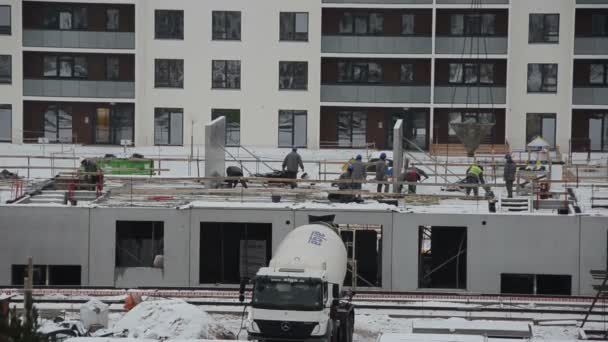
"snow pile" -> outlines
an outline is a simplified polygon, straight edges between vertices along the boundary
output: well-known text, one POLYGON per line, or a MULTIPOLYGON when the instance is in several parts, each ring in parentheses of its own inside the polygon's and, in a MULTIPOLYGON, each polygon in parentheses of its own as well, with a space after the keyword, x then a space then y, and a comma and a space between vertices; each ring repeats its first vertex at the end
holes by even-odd
POLYGON ((100 301, 96 299, 93 299, 82 305, 80 309, 81 319, 86 329, 88 329, 93 325, 98 325, 106 328, 108 327, 109 313, 109 306, 100 301))
POLYGON ((192 305, 180 300, 156 300, 142 302, 129 312, 119 321, 115 325, 113 330, 117 330, 121 331, 128 330, 128 337, 132 338, 151 339, 234 339, 234 335, 218 324, 207 313, 192 305))

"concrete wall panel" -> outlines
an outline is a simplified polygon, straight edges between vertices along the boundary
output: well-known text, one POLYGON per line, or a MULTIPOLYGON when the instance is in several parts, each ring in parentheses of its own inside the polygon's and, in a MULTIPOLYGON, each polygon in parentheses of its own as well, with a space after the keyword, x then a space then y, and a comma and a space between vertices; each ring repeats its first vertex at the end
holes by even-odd
POLYGON ((34 208, 22 206, 0 206, 0 258, 0 285, 11 285, 11 266, 15 264, 25 265, 28 256, 33 257, 34 264, 47 265, 81 265, 81 281, 83 285, 89 284, 89 254, 89 208, 66 208, 40 207, 34 208))

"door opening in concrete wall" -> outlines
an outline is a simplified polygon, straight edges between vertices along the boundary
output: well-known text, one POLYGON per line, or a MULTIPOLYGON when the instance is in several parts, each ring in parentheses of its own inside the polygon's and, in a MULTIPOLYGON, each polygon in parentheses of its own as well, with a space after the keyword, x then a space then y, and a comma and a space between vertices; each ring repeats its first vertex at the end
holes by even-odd
POLYGON ((441 227, 419 226, 419 253, 418 284, 419 288, 466 289, 467 279, 467 227, 441 227))
POLYGON ((338 227, 348 252, 349 265, 345 281, 345 286, 368 287, 382 287, 382 225, 339 224, 338 227), (354 273, 357 277, 352 277, 354 273))
MULTIPOLYGON (((33 285, 38 286, 81 286, 81 265, 34 265, 33 274, 33 285)), ((12 265, 12 285, 23 285, 26 274, 26 265, 12 265)))
POLYGON ((164 223, 156 221, 116 221, 116 259, 115 261, 116 267, 122 268, 137 267, 161 267, 157 262, 161 260, 164 253, 164 223), (155 259, 157 260, 156 266, 155 259))
POLYGON ((217 283, 228 284, 238 284, 242 278, 253 278, 261 266, 267 266, 272 254, 272 223, 233 223, 211 222, 200 222, 200 245, 199 284, 213 284, 217 283))
POLYGON ((506 294, 521 294, 544 295, 571 295, 571 291, 572 277, 569 275, 546 275, 524 274, 507 274, 503 273, 501 276, 501 293, 506 294))

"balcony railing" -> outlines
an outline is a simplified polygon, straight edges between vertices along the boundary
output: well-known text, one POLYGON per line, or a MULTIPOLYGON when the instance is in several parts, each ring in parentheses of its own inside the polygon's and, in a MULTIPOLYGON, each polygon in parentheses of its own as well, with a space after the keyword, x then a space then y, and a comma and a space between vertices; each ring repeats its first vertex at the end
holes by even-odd
POLYGON ((608 55, 608 37, 575 37, 575 55, 608 55))
POLYGON ((124 98, 133 99, 135 96, 135 82, 113 81, 99 81, 77 80, 61 80, 29 79, 25 79, 23 85, 24 96, 59 97, 75 97, 98 98, 124 98))
POLYGON ((432 4, 434 0, 322 0, 322 3, 338 3, 343 4, 341 3, 360 4, 432 4))
POLYGON ((437 86, 435 89, 435 103, 440 104, 449 104, 453 103, 458 104, 506 104, 506 88, 503 86, 473 86, 469 87, 465 86, 437 86))
POLYGON ((508 54, 508 41, 507 37, 496 37, 492 36, 474 37, 443 36, 441 37, 436 37, 436 54, 455 54, 459 55, 466 54, 476 55, 495 54, 508 54))
POLYGON ((575 87, 573 90, 573 105, 608 105, 608 87, 575 87))
POLYGON ((350 102, 373 103, 430 103, 430 86, 396 85, 358 85, 336 84, 326 84, 321 86, 321 102, 350 102))
POLYGON ((386 54, 428 54, 432 53, 432 41, 431 37, 412 36, 354 36, 332 35, 324 35, 322 38, 322 52, 327 53, 363 53, 386 54))
POLYGON ((37 30, 27 29, 23 31, 23 46, 28 47, 76 48, 97 49, 135 49, 135 32, 108 32, 86 31, 58 30, 37 30))

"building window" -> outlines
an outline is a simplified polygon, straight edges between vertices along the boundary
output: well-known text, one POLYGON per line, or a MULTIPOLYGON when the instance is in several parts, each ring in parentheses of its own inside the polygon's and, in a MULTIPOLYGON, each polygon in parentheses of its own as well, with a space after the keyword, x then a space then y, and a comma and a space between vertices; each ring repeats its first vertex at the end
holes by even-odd
POLYGON ((183 145, 183 109, 179 108, 155 108, 154 137, 155 145, 172 145, 179 146, 183 145))
POLYGON ((0 142, 12 142, 12 106, 9 104, 0 104, 0 142))
POLYGON ((559 14, 530 14, 529 21, 529 43, 559 43, 559 14))
POLYGON ((279 62, 279 89, 303 90, 307 90, 308 74, 308 62, 279 62))
POLYGON ((374 35, 382 34, 384 30, 383 31, 384 18, 382 14, 377 13, 361 14, 353 15, 347 12, 342 15, 339 24, 339 34, 374 35))
POLYGON ((401 34, 404 35, 414 35, 415 33, 415 16, 412 14, 403 14, 401 18, 401 34))
POLYGON ((212 88, 221 89, 240 89, 241 85, 241 61, 237 60, 213 60, 212 63, 212 88))
POLYGON ((587 136, 589 145, 589 149, 592 151, 601 151, 603 152, 608 150, 608 113, 594 113, 588 117, 587 127, 580 127, 589 131, 587 136))
POLYGON ((139 221, 116 221, 116 253, 115 266, 123 268, 130 267, 154 267, 156 258, 163 255, 164 235, 164 222, 139 221))
POLYGON ((94 121, 94 144, 101 144, 120 145, 122 140, 129 140, 133 141, 134 129, 134 116, 133 107, 126 105, 115 105, 111 106, 101 106, 96 109, 94 121))
POLYGON ((496 14, 455 14, 451 16, 450 33, 453 36, 492 36, 496 34, 496 14))
POLYGON ((546 141, 551 147, 555 147, 556 133, 556 114, 536 113, 527 113, 526 130, 526 135, 527 139, 526 143, 529 143, 535 139, 539 137, 546 141))
POLYGON ((414 65, 412 64, 401 64, 400 69, 400 82, 410 84, 414 82, 414 65))
POLYGON ((367 133, 367 113, 358 111, 348 112, 338 112, 338 147, 346 147, 357 148, 366 146, 367 140, 366 141, 367 133))
POLYGON ((608 86, 608 64, 590 64, 590 69, 589 84, 596 86, 608 86))
POLYGON ((236 147, 240 146, 240 109, 212 109, 212 121, 220 117, 225 117, 225 146, 236 147))
POLYGON ((155 59, 155 87, 160 88, 183 88, 184 78, 184 61, 176 59, 155 59))
POLYGON ((44 113, 44 137, 48 139, 50 142, 71 143, 73 142, 72 129, 72 108, 69 106, 64 106, 50 105, 44 113))
POLYGON ((0 5, 0 35, 11 35, 11 7, 6 5, 2 5, 1 7, 0 5))
POLYGON ((155 10, 155 39, 176 39, 180 40, 184 38, 184 10, 155 10))
POLYGON ((345 83, 354 83, 358 84, 371 83, 380 83, 383 79, 383 70, 380 64, 373 62, 338 62, 338 81, 345 83))
POLYGON ((477 85, 475 84, 487 85, 491 85, 495 83, 494 76, 494 65, 486 63, 450 63, 449 68, 449 83, 452 84, 477 85))
POLYGON ((279 110, 279 136, 278 147, 307 147, 307 111, 299 110, 279 110))
POLYGON ((0 55, 0 84, 8 84, 12 83, 12 56, 10 55, 0 55))
POLYGON ((308 13, 280 12, 280 40, 285 41, 308 41, 308 13))
POLYGON ((86 79, 88 76, 88 66, 86 57, 60 56, 49 55, 43 58, 44 69, 43 73, 44 77, 53 78, 59 77, 60 78, 67 78, 86 79))
POLYGON ((212 11, 212 21, 213 31, 212 36, 213 40, 241 40, 241 12, 235 11, 212 11))
MULTIPOLYGON (((58 14, 58 28, 61 30, 86 30, 88 26, 87 8, 81 7, 75 7, 61 10, 56 14, 58 14)), ((56 20, 48 20, 49 23, 53 23, 57 22, 56 20)), ((54 13, 48 13, 52 15, 56 13, 54 13)))
MULTIPOLYGON (((81 265, 33 265, 33 285, 38 286, 81 286, 81 265)), ((12 265, 11 275, 12 285, 21 286, 24 284, 24 279, 27 275, 27 265, 12 265)))
POLYGON ((543 295, 560 295, 571 296, 571 291, 572 277, 569 275, 545 275, 523 274, 503 274, 501 276, 501 294, 520 294, 543 295))
POLYGON ((604 37, 608 36, 608 14, 592 14, 592 36, 604 37))
POLYGON ((108 57, 106 60, 106 79, 109 80, 119 80, 120 76, 120 59, 117 57, 108 57))
POLYGON ((107 9, 106 12, 106 30, 109 31, 118 31, 120 26, 120 11, 117 9, 107 9))
POLYGON ((558 76, 558 64, 528 64, 528 71, 527 88, 529 93, 557 93, 558 76))

